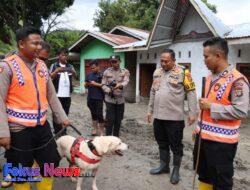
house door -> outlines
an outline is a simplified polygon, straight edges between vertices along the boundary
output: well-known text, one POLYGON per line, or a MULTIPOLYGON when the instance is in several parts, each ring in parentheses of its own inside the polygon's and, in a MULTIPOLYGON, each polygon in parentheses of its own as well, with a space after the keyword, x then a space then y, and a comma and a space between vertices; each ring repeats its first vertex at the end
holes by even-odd
MULTIPOLYGON (((96 59, 98 62, 100 69, 101 72, 103 72, 110 66, 109 61, 109 59, 96 59)), ((90 59, 86 60, 85 61, 85 76, 87 76, 91 71, 90 65, 91 61, 94 61, 90 59)))
POLYGON ((140 96, 145 97, 146 97, 146 98, 150 96, 150 90, 152 85, 153 79, 153 74, 156 68, 156 64, 140 64, 140 96))

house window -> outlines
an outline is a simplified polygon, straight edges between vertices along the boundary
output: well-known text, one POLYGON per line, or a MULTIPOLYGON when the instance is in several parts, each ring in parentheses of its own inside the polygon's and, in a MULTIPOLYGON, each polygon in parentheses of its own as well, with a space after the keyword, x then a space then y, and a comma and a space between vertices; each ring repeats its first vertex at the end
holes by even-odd
POLYGON ((147 59, 149 59, 149 52, 147 55, 147 59))
POLYGON ((241 49, 239 49, 238 52, 238 57, 241 57, 241 49))
POLYGON ((181 51, 178 52, 178 57, 181 58, 181 51))
POLYGON ((142 59, 142 52, 140 55, 140 59, 142 59))
POLYGON ((157 53, 155 53, 154 56, 155 59, 157 59, 157 53))
POLYGON ((188 52, 188 57, 191 58, 191 51, 188 52))

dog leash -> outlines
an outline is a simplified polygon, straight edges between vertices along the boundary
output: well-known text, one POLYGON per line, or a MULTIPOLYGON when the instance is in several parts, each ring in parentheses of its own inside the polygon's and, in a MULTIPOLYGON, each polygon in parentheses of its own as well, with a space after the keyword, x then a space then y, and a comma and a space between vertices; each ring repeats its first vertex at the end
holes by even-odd
POLYGON ((69 125, 79 136, 83 136, 79 130, 75 127, 73 125, 69 125))
MULTIPOLYGON (((25 149, 27 150, 17 148, 13 146, 11 146, 11 148, 17 151, 24 152, 28 152, 42 149, 47 146, 48 146, 49 143, 60 135, 65 129, 66 128, 62 128, 57 134, 50 139, 49 138, 48 142, 43 145, 40 146, 32 149, 25 149)), ((81 132, 75 127, 73 125, 69 125, 69 127, 71 127, 78 135, 82 136, 81 132)), ((5 153, 5 152, 4 150, 1 154, 0 152, 0 156, 4 155, 5 153)))

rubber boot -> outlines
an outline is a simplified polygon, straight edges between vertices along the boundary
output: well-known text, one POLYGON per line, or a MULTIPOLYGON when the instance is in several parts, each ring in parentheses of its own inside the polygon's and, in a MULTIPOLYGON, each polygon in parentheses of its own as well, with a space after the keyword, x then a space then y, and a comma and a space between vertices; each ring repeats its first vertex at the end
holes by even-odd
POLYGON ((42 181, 41 182, 37 182, 36 187, 37 185, 37 190, 52 190, 53 186, 53 177, 42 177, 42 181))
POLYGON ((150 170, 150 174, 153 175, 165 173, 169 173, 170 171, 169 164, 170 160, 170 156, 169 151, 161 149, 159 150, 160 158, 160 166, 156 168, 154 168, 150 170))
MULTIPOLYGON (((3 188, 7 188, 11 186, 13 183, 10 181, 2 181, 1 184, 2 189, 3 188)), ((11 179, 12 178, 10 174, 9 174, 4 178, 11 179)))
POLYGON ((213 190, 213 185, 211 184, 206 183, 199 181, 199 190, 213 190))
POLYGON ((104 123, 99 123, 98 126, 98 135, 100 136, 104 136, 104 123))
POLYGON ((182 157, 174 155, 173 161, 173 165, 174 165, 170 180, 171 183, 174 184, 178 184, 179 180, 180 180, 179 171, 181 163, 182 157))
POLYGON ((13 183, 14 190, 30 190, 30 183, 24 182, 26 183, 13 183))
POLYGON ((98 126, 98 122, 94 120, 92 120, 92 130, 91 134, 92 136, 96 136, 97 134, 98 126))

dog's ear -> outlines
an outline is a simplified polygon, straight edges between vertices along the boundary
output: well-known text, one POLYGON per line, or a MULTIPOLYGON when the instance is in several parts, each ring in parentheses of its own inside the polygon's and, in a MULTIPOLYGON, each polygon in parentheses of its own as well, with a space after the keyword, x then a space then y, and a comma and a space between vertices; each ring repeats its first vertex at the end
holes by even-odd
POLYGON ((109 144, 105 144, 107 145, 103 146, 103 150, 102 150, 104 154, 108 152, 110 144, 109 146, 109 144))
POLYGON ((104 154, 108 152, 110 148, 108 147, 110 147, 110 143, 107 139, 107 138, 100 136, 102 137, 95 137, 94 141, 93 142, 99 154, 103 155, 104 154))

